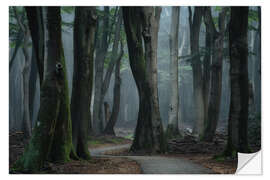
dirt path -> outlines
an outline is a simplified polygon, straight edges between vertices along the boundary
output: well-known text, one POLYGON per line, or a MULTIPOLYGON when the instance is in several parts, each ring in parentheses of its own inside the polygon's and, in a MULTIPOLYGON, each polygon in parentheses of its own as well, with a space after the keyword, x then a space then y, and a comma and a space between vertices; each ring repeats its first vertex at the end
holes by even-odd
MULTIPOLYGON (((213 174, 214 172, 207 168, 203 167, 188 160, 182 159, 184 158, 174 157, 152 156, 117 156, 118 157, 124 157, 137 161, 140 165, 144 174, 213 174)), ((127 145, 120 145, 109 147, 90 149, 89 150, 92 156, 105 157, 115 157, 115 156, 103 155, 106 151, 111 151, 125 148, 129 148, 130 144, 125 144, 127 145)))

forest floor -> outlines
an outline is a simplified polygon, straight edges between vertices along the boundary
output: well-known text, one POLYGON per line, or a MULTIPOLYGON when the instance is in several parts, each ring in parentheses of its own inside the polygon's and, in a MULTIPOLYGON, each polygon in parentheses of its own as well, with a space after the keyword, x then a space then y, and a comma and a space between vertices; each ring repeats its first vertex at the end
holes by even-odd
MULTIPOLYGON (((63 164, 59 164, 48 163, 45 169, 38 173, 62 174, 142 174, 141 169, 138 163, 134 160, 129 159, 120 157, 119 158, 101 157, 92 157, 92 159, 88 161, 79 161, 71 160, 70 162, 63 164)), ((14 132, 9 134, 9 169, 11 174, 16 173, 21 173, 19 172, 13 172, 12 167, 16 160, 23 154, 25 146, 27 145, 27 142, 23 140, 23 133, 19 132, 14 132)), ((131 143, 131 141, 127 139, 117 137, 101 136, 102 137, 91 138, 89 141, 89 148, 93 149, 119 145, 124 144, 131 143)))
MULTIPOLYGON (((91 153, 92 159, 89 161, 75 161, 73 160, 64 164, 48 164, 46 169, 40 173, 72 174, 129 174, 152 173, 158 172, 161 173, 167 173, 163 170, 161 171, 157 170, 171 165, 171 168, 167 168, 168 172, 172 171, 172 173, 180 169, 184 173, 205 173, 228 174, 234 174, 237 167, 237 159, 231 159, 217 156, 223 153, 226 143, 226 136, 222 133, 217 133, 213 142, 210 143, 197 141, 195 137, 187 133, 183 139, 171 139, 168 143, 168 151, 165 155, 151 156, 139 156, 129 152, 129 148, 132 142, 132 136, 127 133, 123 133, 122 137, 105 136, 91 137, 88 142, 89 149, 91 153), (155 166, 153 171, 153 164, 161 164, 162 167, 155 166), (198 171, 198 172, 190 170, 195 167, 198 171), (178 169, 175 169, 176 165, 178 169)), ((15 161, 22 155, 25 146, 28 142, 23 141, 23 134, 19 131, 14 133, 10 133, 9 150, 9 159, 10 169, 15 161)), ((258 149, 261 147, 254 147, 258 149)))
MULTIPOLYGON (((202 166, 211 170, 215 173, 220 174, 234 174, 237 168, 237 159, 233 159, 220 157, 217 156, 221 155, 224 150, 226 143, 226 136, 222 133, 217 133, 214 141, 210 143, 206 142, 201 142, 197 141, 195 137, 188 133, 186 133, 185 138, 181 139, 171 139, 168 143, 168 152, 162 157, 174 158, 178 158, 187 160, 202 166)), ((109 155, 118 156, 131 156, 135 154, 130 153, 128 148, 120 148, 122 149, 116 149, 107 151, 103 154, 109 155)))

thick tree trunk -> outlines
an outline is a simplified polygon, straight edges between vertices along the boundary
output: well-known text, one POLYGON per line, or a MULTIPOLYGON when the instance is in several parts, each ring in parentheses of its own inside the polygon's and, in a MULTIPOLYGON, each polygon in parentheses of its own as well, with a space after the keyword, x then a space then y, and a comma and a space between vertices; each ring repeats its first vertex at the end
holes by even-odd
POLYGON ((178 74, 178 41, 179 27, 179 23, 180 7, 172 7, 171 26, 169 38, 170 46, 170 88, 171 86, 170 101, 169 120, 167 130, 167 137, 170 138, 179 135, 178 123, 179 117, 179 95, 178 74))
POLYGON ((127 39, 130 63, 132 71, 139 93, 139 111, 137 124, 135 134, 135 138, 131 147, 131 151, 136 152, 164 152, 165 148, 165 142, 159 109, 157 87, 157 59, 156 55, 159 23, 161 8, 157 7, 123 7, 123 15, 127 39), (145 53, 144 55, 142 40, 142 35, 144 40, 145 53))
POLYGON ((194 107, 195 121, 193 131, 194 134, 198 134, 201 138, 203 134, 204 124, 204 104, 203 91, 202 74, 202 70, 199 51, 199 38, 200 30, 202 19, 203 11, 203 7, 195 7, 194 12, 193 19, 192 16, 191 8, 189 8, 189 13, 190 35, 190 46, 192 57, 191 65, 192 67, 193 77, 193 81, 194 107))
POLYGON ((90 155, 88 149, 87 139, 88 123, 91 122, 90 107, 92 90, 93 74, 93 65, 94 43, 95 32, 96 22, 97 17, 95 7, 76 7, 75 10, 74 33, 74 65, 73 86, 71 102, 72 131, 72 138, 74 149, 78 156, 84 159, 90 159, 90 155))
POLYGON ((210 26, 211 32, 212 34, 213 32, 214 40, 214 48, 212 61, 211 68, 211 74, 212 72, 211 81, 210 96, 207 119, 208 117, 207 123, 205 123, 206 126, 203 138, 206 141, 212 141, 215 134, 216 129, 219 118, 220 105, 221 101, 222 79, 223 54, 225 29, 225 20, 227 9, 228 8, 223 8, 222 12, 219 15, 219 23, 218 21, 219 29, 219 33, 215 28, 214 23, 212 17, 210 8, 209 8, 205 11, 210 15, 206 17, 208 22, 207 25, 210 26))
POLYGON ((104 63, 108 47, 109 23, 109 7, 104 7, 104 16, 102 28, 102 35, 101 42, 97 41, 97 46, 95 62, 95 88, 94 95, 93 116, 93 130, 94 134, 98 135, 102 132, 103 128, 103 124, 102 113, 101 108, 102 110, 102 101, 101 101, 103 77, 104 69, 104 63))
POLYGON ((249 151, 248 146, 247 133, 248 111, 248 101, 249 97, 248 86, 248 73, 247 68, 248 50, 247 41, 248 19, 248 7, 231 7, 231 18, 229 30, 229 36, 230 58, 231 65, 230 67, 231 89, 231 99, 229 120, 228 127, 228 140, 225 155, 230 156, 235 156, 237 152, 242 152, 244 153, 249 151))
POLYGON ((255 98, 254 96, 255 104, 255 110, 257 115, 260 115, 261 113, 261 7, 258 7, 258 17, 259 21, 258 26, 258 31, 256 34, 255 42, 254 51, 256 54, 255 68, 254 77, 255 82, 254 85, 254 92, 255 98))
POLYGON ((61 38, 61 24, 60 7, 47 7, 47 18, 46 25, 48 32, 47 48, 48 53, 46 66, 45 79, 41 88, 41 103, 37 122, 30 141, 22 157, 16 162, 15 167, 20 170, 30 172, 34 172, 39 170, 43 167, 44 163, 48 158, 51 160, 64 162, 69 160, 69 156, 72 146, 71 123, 70 117, 68 93, 66 73, 61 38))

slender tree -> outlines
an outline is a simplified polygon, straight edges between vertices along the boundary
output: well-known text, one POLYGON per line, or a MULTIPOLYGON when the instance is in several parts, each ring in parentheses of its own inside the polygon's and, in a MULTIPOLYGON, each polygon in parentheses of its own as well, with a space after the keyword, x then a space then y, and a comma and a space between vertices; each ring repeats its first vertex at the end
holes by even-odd
POLYGON ((78 156, 84 159, 89 159, 90 155, 88 149, 87 141, 87 137, 88 123, 91 122, 90 107, 92 90, 93 68, 94 41, 94 37, 97 17, 95 7, 76 7, 75 10, 74 33, 74 65, 73 86, 71 102, 72 131, 72 137, 74 149, 78 156))
POLYGON ((124 52, 123 47, 123 43, 121 43, 121 52, 117 60, 115 67, 115 78, 114 91, 113 102, 113 106, 112 113, 107 124, 106 125, 104 132, 104 134, 111 135, 115 135, 114 128, 115 125, 118 117, 120 105, 121 88, 120 90, 121 82, 120 71, 121 59, 123 55, 124 52))
POLYGON ((22 69, 22 74, 23 80, 22 87, 23 97, 22 95, 23 109, 23 114, 22 127, 24 134, 25 138, 28 139, 31 137, 32 132, 29 107, 29 81, 30 77, 31 59, 30 54, 28 46, 30 42, 30 31, 27 25, 23 23, 23 15, 19 16, 19 14, 17 12, 16 7, 13 7, 15 17, 19 26, 23 33, 23 48, 22 48, 24 56, 24 65, 22 69))
POLYGON ((223 53, 224 46, 225 26, 225 21, 226 15, 228 8, 222 8, 222 10, 219 14, 218 23, 219 30, 216 29, 211 13, 211 9, 210 7, 206 7, 205 12, 205 23, 213 37, 213 42, 214 48, 211 66, 211 81, 209 105, 207 110, 208 110, 207 120, 205 122, 205 130, 203 134, 203 140, 208 141, 212 141, 215 134, 216 129, 219 116, 221 99, 222 81, 222 75, 223 53))
POLYGON ((94 134, 98 135, 102 132, 103 128, 103 124, 102 111, 101 112, 102 106, 101 98, 102 90, 103 76, 104 70, 104 66, 105 58, 106 56, 109 43, 109 14, 109 7, 105 5, 104 10, 104 16, 102 20, 102 27, 100 21, 98 21, 98 26, 101 26, 98 28, 102 30, 101 40, 99 42, 97 39, 96 47, 95 68, 95 87, 94 96, 93 115, 93 128, 94 134))
POLYGON ((27 15, 28 23, 29 28, 31 32, 32 41, 33 43, 33 48, 36 61, 36 64, 38 68, 39 77, 40 81, 40 85, 41 85, 43 80, 44 66, 44 30, 42 14, 42 8, 40 7, 25 7, 27 15))
POLYGON ((167 134, 168 138, 179 135, 178 123, 179 117, 179 95, 178 74, 178 47, 179 23, 180 7, 172 7, 171 23, 171 27, 169 36, 170 48, 170 82, 171 88, 170 101, 169 120, 167 130, 167 134))
POLYGON ((229 38, 230 60, 230 70, 231 92, 231 99, 229 119, 228 126, 228 138, 227 147, 225 151, 225 156, 233 156, 237 155, 237 152, 242 152, 244 153, 249 151, 248 146, 247 133, 248 111, 248 101, 249 97, 248 84, 248 69, 247 65, 248 57, 247 30, 248 32, 248 7, 231 7, 231 18, 229 28, 229 38))
POLYGON ((165 149, 165 144, 162 124, 159 109, 157 86, 157 46, 159 23, 161 8, 159 7, 123 7, 123 16, 127 40, 130 64, 131 68, 139 93, 139 112, 135 134, 135 138, 131 147, 131 151, 138 152, 163 152, 165 149))
POLYGON ((194 99, 195 121, 193 131, 194 134, 198 134, 200 138, 201 137, 203 133, 204 125, 204 106, 203 89, 202 72, 202 68, 200 58, 199 45, 199 41, 200 29, 202 21, 202 17, 204 9, 204 7, 194 7, 194 12, 192 17, 192 11, 190 6, 189 8, 189 15, 190 37, 190 47, 192 56, 191 61, 192 70, 193 74, 193 89, 194 99))
MULTIPOLYGON (((102 86, 99 87, 101 88, 100 90, 99 97, 95 97, 100 99, 97 101, 96 102, 96 107, 99 106, 99 113, 98 111, 99 116, 97 117, 99 117, 98 121, 101 123, 100 127, 102 131, 104 126, 106 126, 106 122, 103 122, 102 107, 104 100, 106 94, 109 87, 110 82, 113 70, 118 58, 118 54, 120 38, 120 33, 122 21, 122 12, 116 8, 115 14, 114 14, 112 22, 109 26, 108 24, 108 28, 115 29, 112 51, 109 64, 105 74, 104 79, 102 76, 102 81, 98 83, 102 86), (115 28, 113 28, 115 23, 116 23, 115 28)), ((109 45, 111 40, 112 33, 112 29, 108 34, 107 32, 108 37, 108 41, 107 45, 109 45)), ((111 14, 108 14, 108 18, 110 15, 111 14)))

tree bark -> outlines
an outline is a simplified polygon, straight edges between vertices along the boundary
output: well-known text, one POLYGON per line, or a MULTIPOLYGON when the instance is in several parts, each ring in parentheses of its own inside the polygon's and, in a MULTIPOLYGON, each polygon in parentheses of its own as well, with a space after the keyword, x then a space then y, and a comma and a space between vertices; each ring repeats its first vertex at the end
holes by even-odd
POLYGON ((95 7, 76 7, 75 10, 74 33, 74 63, 73 86, 71 104, 72 130, 72 140, 75 151, 80 158, 85 159, 90 159, 90 155, 88 149, 87 139, 88 123, 91 122, 90 106, 91 100, 93 77, 93 64, 94 44, 95 30, 97 17, 95 7))
POLYGON ((151 153, 156 152, 165 152, 165 142, 159 109, 157 89, 157 58, 156 56, 159 21, 161 9, 160 7, 123 7, 123 17, 127 39, 130 64, 132 71, 139 93, 139 111, 134 140, 130 150, 134 152, 147 152, 151 153), (143 36, 145 52, 144 54, 142 41, 143 36))
POLYGON ((171 27, 169 36, 170 48, 170 88, 171 86, 170 101, 169 120, 167 130, 167 138, 171 138, 176 136, 179 135, 178 123, 179 117, 179 95, 178 74, 178 49, 179 23, 180 7, 172 7, 171 23, 171 27))
POLYGON ((37 122, 30 141, 21 158, 16 162, 15 167, 19 170, 30 172, 35 172, 39 170, 43 167, 46 160, 50 159, 51 161, 64 162, 68 161, 72 146, 71 124, 70 115, 68 93, 66 71, 65 63, 63 53, 61 37, 61 24, 60 7, 48 7, 46 17, 47 15, 46 25, 48 38, 47 42, 47 58, 45 78, 41 88, 41 95, 40 108, 37 122))
POLYGON ((231 99, 229 119, 228 126, 228 140, 225 155, 230 156, 236 156, 238 151, 244 153, 249 151, 248 146, 247 133, 248 111, 248 101, 249 97, 248 86, 248 73, 247 69, 248 51, 247 41, 248 19, 248 7, 231 7, 231 19, 229 29, 229 39, 230 57, 230 61, 231 65, 230 67, 231 89, 231 99))
POLYGON ((29 89, 29 105, 30 119, 31 125, 34 126, 34 121, 35 123, 36 119, 34 119, 34 108, 35 98, 35 94, 37 90, 36 86, 38 75, 38 71, 36 63, 35 51, 32 50, 31 64, 29 82, 30 80, 29 89))
POLYGON ((198 134, 200 138, 201 138, 203 134, 204 124, 204 104, 203 91, 202 74, 202 70, 199 51, 199 37, 201 24, 202 20, 203 10, 204 7, 195 7, 194 12, 193 19, 192 16, 192 12, 190 6, 189 9, 189 14, 190 36, 190 47, 192 56, 191 63, 193 75, 193 90, 194 98, 195 122, 193 130, 193 134, 198 134))
POLYGON ((27 29, 25 33, 24 38, 23 53, 25 58, 24 65, 23 70, 22 68, 23 84, 22 86, 23 90, 23 96, 22 100, 23 104, 23 130, 25 138, 28 139, 31 137, 32 133, 32 129, 30 116, 29 105, 29 87, 30 73, 31 61, 30 54, 28 46, 27 48, 30 38, 29 30, 26 28, 27 29))

